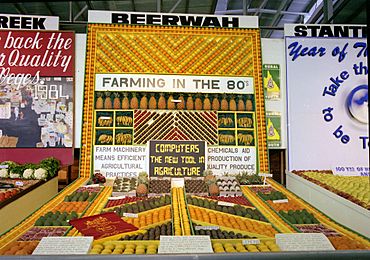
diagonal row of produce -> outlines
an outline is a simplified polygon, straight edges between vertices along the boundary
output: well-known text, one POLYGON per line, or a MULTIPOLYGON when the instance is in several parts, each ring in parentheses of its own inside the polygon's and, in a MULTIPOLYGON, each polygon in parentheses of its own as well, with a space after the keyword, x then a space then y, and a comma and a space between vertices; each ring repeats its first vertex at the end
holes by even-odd
POLYGON ((183 187, 171 187, 168 183, 174 181, 169 179, 156 179, 154 189, 147 188, 152 180, 143 180, 143 174, 140 180, 135 180, 135 183, 145 184, 146 189, 135 187, 136 193, 132 191, 134 181, 127 179, 116 180, 116 184, 126 183, 129 188, 113 197, 114 192, 113 183, 109 186, 102 184, 86 185, 88 179, 79 179, 16 227, 1 236, 0 241, 2 255, 22 254, 21 255, 31 254, 41 239, 48 236, 83 236, 75 227, 70 226, 70 220, 97 215, 108 212, 114 212, 126 223, 133 225, 136 230, 95 239, 89 254, 157 254, 160 236, 186 236, 197 235, 210 236, 214 253, 281 251, 275 241, 275 235, 279 233, 323 233, 337 250, 344 249, 370 249, 370 240, 347 229, 338 224, 276 183, 271 180, 265 186, 257 176, 252 176, 254 185, 240 185, 240 178, 228 177, 228 180, 219 181, 219 185, 234 187, 234 193, 224 197, 221 190, 213 190, 212 185, 217 183, 217 178, 208 176, 202 179, 189 179, 183 187), (253 244, 247 244, 242 242, 249 239, 258 240, 253 244), (202 189, 196 188, 201 181, 202 189), (240 193, 235 187, 240 187, 240 193))

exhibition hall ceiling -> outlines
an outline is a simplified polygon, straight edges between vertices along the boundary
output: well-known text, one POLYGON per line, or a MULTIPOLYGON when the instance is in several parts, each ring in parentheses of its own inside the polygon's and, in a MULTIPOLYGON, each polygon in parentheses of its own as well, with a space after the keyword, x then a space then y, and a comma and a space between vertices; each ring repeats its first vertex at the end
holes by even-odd
POLYGON ((285 23, 318 23, 355 24, 366 24, 366 0, 123 0, 101 1, 37 1, 30 0, 20 1, 11 0, 9 1, 3 0, 0 4, 1 13, 60 16, 60 28, 66 30, 74 30, 77 32, 85 32, 86 28, 88 10, 110 10, 110 11, 180 13, 203 14, 234 15, 251 15, 259 17, 259 23, 261 30, 261 36, 267 38, 281 38, 283 35, 283 27, 285 23))

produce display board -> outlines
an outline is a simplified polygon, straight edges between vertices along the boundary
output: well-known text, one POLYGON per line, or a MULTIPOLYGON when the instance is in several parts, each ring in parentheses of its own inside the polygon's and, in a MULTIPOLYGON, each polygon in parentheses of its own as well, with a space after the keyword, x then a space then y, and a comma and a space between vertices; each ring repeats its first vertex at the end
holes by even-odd
POLYGON ((301 25, 290 25, 291 28, 296 30, 296 37, 286 36, 287 81, 288 105, 288 133, 289 137, 288 164, 288 170, 332 170, 339 175, 354 175, 369 176, 368 95, 367 38, 360 38, 361 34, 353 33, 352 37, 348 33, 350 27, 342 25, 320 25, 318 37, 309 37, 300 33, 301 25), (312 71, 316 71, 313 76, 312 71))
POLYGON ((125 177, 136 176, 139 172, 148 171, 148 141, 153 140, 202 140, 206 142, 206 154, 207 168, 219 173, 247 171, 251 174, 260 171, 268 171, 268 165, 264 103, 261 73, 261 62, 259 32, 255 29, 237 29, 112 25, 90 24, 88 28, 88 35, 81 160, 81 175, 88 178, 91 173, 99 171, 108 177, 125 177))
POLYGON ((1 65, 0 78, 0 149, 7 148, 0 156, 0 161, 12 160, 25 163, 24 153, 27 152, 31 155, 26 162, 34 162, 52 155, 61 160, 64 164, 69 162, 73 144, 74 65, 74 32, 48 31, 22 31, 0 30, 0 61, 1 65), (35 148, 57 148, 53 150, 35 148), (23 148, 30 148, 29 150, 23 148))

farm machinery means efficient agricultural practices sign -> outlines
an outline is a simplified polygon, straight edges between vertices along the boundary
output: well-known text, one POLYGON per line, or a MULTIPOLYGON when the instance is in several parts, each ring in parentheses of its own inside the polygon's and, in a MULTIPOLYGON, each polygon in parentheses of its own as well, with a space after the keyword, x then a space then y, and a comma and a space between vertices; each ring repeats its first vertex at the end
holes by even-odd
POLYGON ((314 27, 307 25, 292 25, 286 29, 299 37, 292 37, 286 36, 286 46, 288 101, 289 170, 326 169, 333 169, 335 173, 346 175, 361 175, 365 176, 369 174, 368 102, 368 77, 367 48, 366 37, 366 27, 360 26, 322 25, 314 27))

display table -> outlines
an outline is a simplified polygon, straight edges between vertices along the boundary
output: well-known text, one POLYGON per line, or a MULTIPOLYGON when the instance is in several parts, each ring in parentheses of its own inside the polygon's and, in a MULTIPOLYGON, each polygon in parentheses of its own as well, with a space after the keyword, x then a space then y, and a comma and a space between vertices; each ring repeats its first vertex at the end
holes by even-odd
POLYGON ((54 176, 54 178, 40 185, 36 185, 36 187, 31 187, 27 193, 1 208, 0 213, 0 235, 16 225, 33 212, 44 204, 58 193, 58 178, 54 176))
POLYGON ((286 176, 287 184, 287 188, 309 203, 311 204, 334 220, 365 236, 370 237, 370 211, 339 196, 291 172, 287 172, 286 176))

